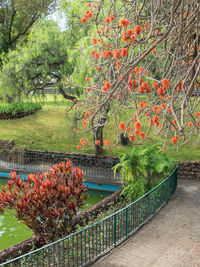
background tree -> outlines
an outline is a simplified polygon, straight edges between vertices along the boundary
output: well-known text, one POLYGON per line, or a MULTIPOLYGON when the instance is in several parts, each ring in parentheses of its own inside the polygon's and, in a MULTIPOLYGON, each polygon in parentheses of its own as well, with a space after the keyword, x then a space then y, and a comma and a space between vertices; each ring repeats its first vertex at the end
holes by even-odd
MULTIPOLYGON (((200 23, 199 19, 200 1, 187 1, 182 0, 176 1, 161 0, 145 1, 115 1, 107 2, 102 0, 94 5, 89 3, 80 23, 89 23, 94 20, 96 27, 96 33, 91 40, 93 47, 91 51, 91 59, 97 72, 93 79, 87 78, 88 85, 83 88, 87 90, 89 101, 84 101, 78 105, 85 114, 85 119, 88 131, 93 131, 96 148, 104 144, 111 148, 119 143, 120 132, 124 132, 124 136, 129 136, 130 141, 139 144, 145 140, 152 129, 158 134, 163 134, 165 138, 165 145, 169 136, 173 144, 184 143, 193 138, 199 140, 200 113, 199 98, 192 97, 192 93, 198 87, 200 70, 200 53, 199 49, 200 43, 200 23), (110 122, 110 118, 114 118, 117 136, 116 141, 113 145, 107 140, 103 141, 102 134, 98 134, 100 129, 110 122), (120 114, 128 110, 130 115, 127 121, 120 121, 120 114)), ((101 150, 96 149, 96 156, 101 150)), ((68 84, 74 85, 69 79, 68 84)))
POLYGON ((43 16, 47 15, 54 11, 56 6, 56 0, 43 0, 45 1, 37 0, 1 0, 0 3, 0 54, 16 47, 16 45, 19 41, 22 42, 26 37, 34 23, 43 16))
POLYGON ((0 74, 0 93, 6 101, 11 102, 16 98, 20 99, 22 95, 29 98, 35 95, 41 95, 45 93, 45 88, 51 85, 55 87, 65 98, 73 101, 80 95, 81 91, 79 87, 64 86, 63 81, 65 76, 74 73, 73 78, 81 84, 85 81, 85 73, 90 69, 89 62, 84 61, 84 65, 81 55, 83 53, 79 49, 81 42, 87 43, 88 26, 77 23, 81 18, 77 15, 79 13, 78 4, 76 1, 66 6, 62 9, 67 13, 67 23, 66 30, 62 31, 61 32, 55 21, 49 20, 43 20, 35 24, 30 31, 25 44, 18 44, 15 49, 2 56, 2 66, 0 74))

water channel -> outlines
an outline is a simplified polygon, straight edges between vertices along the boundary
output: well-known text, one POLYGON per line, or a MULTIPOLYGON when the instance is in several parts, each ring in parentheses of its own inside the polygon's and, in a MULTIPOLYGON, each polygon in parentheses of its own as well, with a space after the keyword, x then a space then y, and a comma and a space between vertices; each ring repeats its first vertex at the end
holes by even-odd
MULTIPOLYGON (((3 215, 0 215, 0 250, 2 250, 29 238, 32 236, 32 232, 27 226, 23 224, 15 218, 14 213, 15 212, 7 210, 3 215)), ((113 193, 112 192, 95 190, 88 190, 87 193, 89 196, 86 201, 86 203, 84 207, 85 209, 97 203, 103 199, 113 193)), ((5 185, 7 179, 0 178, 0 187, 5 185)))

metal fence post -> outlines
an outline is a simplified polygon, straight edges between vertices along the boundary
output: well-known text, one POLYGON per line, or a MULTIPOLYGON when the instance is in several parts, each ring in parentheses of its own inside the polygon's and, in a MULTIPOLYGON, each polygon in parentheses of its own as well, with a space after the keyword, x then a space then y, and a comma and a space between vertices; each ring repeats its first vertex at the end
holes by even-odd
POLYGON ((116 214, 114 214, 114 245, 116 245, 116 230, 117 232, 116 225, 116 214))
POLYGON ((129 213, 128 215, 129 211, 128 213, 128 208, 126 208, 126 237, 128 236, 128 232, 129 222, 128 224, 129 217, 129 213))

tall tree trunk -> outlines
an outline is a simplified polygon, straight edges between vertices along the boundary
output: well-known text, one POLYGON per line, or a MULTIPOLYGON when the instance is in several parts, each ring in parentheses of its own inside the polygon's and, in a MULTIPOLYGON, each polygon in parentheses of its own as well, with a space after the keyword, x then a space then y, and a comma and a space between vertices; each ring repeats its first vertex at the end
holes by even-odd
POLYGON ((95 150, 95 157, 100 158, 100 157, 103 153, 103 132, 104 124, 106 120, 107 119, 103 117, 101 118, 100 118, 97 126, 93 126, 93 134, 95 150), (99 140, 100 140, 100 145, 96 145, 96 141, 99 140))

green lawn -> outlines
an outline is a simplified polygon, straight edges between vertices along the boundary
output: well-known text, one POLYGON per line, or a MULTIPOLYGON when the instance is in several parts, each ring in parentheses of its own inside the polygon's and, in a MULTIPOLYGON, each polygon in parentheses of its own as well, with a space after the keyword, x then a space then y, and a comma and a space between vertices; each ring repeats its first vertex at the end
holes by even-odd
MULTIPOLYGON (((90 133, 78 134, 74 134, 72 130, 74 128, 73 121, 73 112, 66 114, 66 108, 69 108, 69 103, 65 101, 60 97, 55 102, 53 96, 49 96, 46 100, 43 109, 32 115, 22 118, 14 120, 0 120, 0 139, 13 139, 16 143, 15 148, 20 149, 28 148, 27 149, 43 150, 67 152, 76 152, 93 153, 92 141, 90 146, 86 146, 86 150, 78 150, 76 147, 82 137, 88 141, 92 140, 92 136, 90 133)), ((200 160, 200 144, 193 146, 189 143, 183 146, 180 146, 178 152, 176 151, 176 147, 169 141, 167 148, 167 152, 172 159, 179 160, 200 160)), ((127 146, 118 145, 114 151, 106 151, 105 154, 119 155, 119 153, 131 149, 131 144, 127 146)), ((105 138, 110 140, 112 142, 115 136, 114 127, 105 127, 105 138)), ((162 138, 152 134, 147 140, 147 143, 151 145, 158 142, 163 142, 162 138)), ((122 116, 127 116, 127 113, 122 116)))

